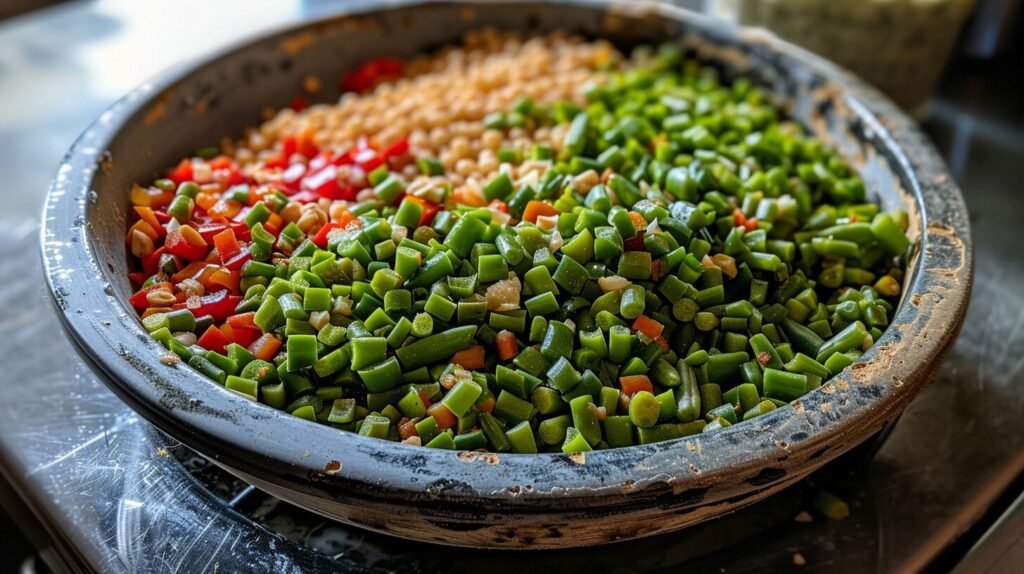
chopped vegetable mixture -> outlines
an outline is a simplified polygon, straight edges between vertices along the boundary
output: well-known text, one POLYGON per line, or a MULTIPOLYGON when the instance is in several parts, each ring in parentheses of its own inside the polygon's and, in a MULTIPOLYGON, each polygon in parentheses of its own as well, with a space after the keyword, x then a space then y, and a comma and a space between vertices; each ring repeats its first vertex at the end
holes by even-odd
MULTIPOLYGON (((135 186, 130 197, 138 216, 127 236, 137 266, 132 299, 148 332, 187 364, 229 390, 302 418, 371 437, 442 449, 571 453, 669 440, 733 425, 787 406, 854 362, 883 332, 895 309, 909 249, 905 212, 881 213, 855 172, 835 153, 779 114, 763 93, 742 78, 728 85, 673 46, 637 48, 628 59, 607 44, 557 35, 526 40, 488 30, 467 36, 465 44, 408 62, 375 59, 341 79, 341 102, 307 107, 302 97, 238 141, 202 149, 148 186, 135 186)), ((307 78, 307 92, 321 84, 307 78)))

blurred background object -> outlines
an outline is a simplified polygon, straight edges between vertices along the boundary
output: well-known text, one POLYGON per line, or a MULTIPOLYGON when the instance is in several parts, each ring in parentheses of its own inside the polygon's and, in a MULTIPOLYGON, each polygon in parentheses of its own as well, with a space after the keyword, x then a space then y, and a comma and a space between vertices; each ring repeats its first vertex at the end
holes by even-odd
MULTIPOLYGON (((919 112, 936 87, 964 24, 975 6, 975 0, 720 0, 712 3, 717 14, 746 25, 766 28, 784 38, 847 68, 882 90, 908 111, 919 112)), ((998 0, 982 4, 1016 5, 1015 0, 998 0)), ((991 7, 991 12, 1000 13, 1000 7, 991 7)))
POLYGON ((63 0, 3 0, 0 4, 0 20, 16 16, 28 12, 56 4, 60 3, 63 0))
POLYGON ((1019 25, 1019 0, 980 0, 973 23, 967 31, 964 43, 964 51, 972 57, 981 58, 991 58, 1009 50, 1013 39, 1015 30, 1019 25))

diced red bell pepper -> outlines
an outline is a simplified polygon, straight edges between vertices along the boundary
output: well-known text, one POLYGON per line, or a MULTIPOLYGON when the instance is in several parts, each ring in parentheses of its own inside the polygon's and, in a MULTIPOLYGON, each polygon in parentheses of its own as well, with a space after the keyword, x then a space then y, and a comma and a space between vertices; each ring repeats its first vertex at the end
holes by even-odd
POLYGON ((220 222, 222 218, 215 219, 204 210, 200 208, 194 210, 189 226, 197 229, 208 223, 215 222, 220 222))
POLYGON ((245 242, 251 241, 251 229, 243 222, 232 222, 228 225, 234 230, 236 236, 240 242, 244 241, 245 242))
POLYGON ((624 247, 625 251, 645 251, 644 241, 643 243, 644 232, 639 231, 636 236, 630 239, 624 241, 624 247))
POLYGON ((234 160, 228 155, 221 154, 211 159, 207 162, 208 166, 213 170, 233 168, 236 167, 234 160))
POLYGON ((301 112, 308 106, 308 102, 306 100, 301 94, 297 94, 290 102, 289 107, 296 112, 301 112))
POLYGON ((306 175, 302 180, 300 189, 312 191, 321 196, 331 199, 340 199, 341 189, 337 180, 337 168, 333 164, 329 164, 322 169, 316 172, 306 175))
POLYGON ((428 206, 424 207, 423 213, 422 213, 419 225, 430 225, 434 220, 436 215, 441 209, 442 205, 427 201, 428 206))
POLYGON ((263 161, 263 167, 269 169, 275 169, 273 168, 284 169, 289 166, 287 159, 282 156, 274 156, 263 161))
POLYGON ((329 156, 326 152, 322 152, 311 158, 308 164, 308 171, 313 172, 321 170, 331 162, 329 156))
POLYGON ((356 144, 350 149, 346 153, 342 154, 342 157, 347 158, 347 163, 353 164, 357 162, 357 157, 364 152, 375 152, 375 151, 369 141, 365 136, 360 136, 357 140, 356 144))
POLYGON ((249 206, 243 206, 239 211, 232 219, 229 223, 239 223, 243 222, 251 211, 253 207, 249 206))
POLYGON ((280 230, 277 226, 270 222, 264 222, 263 224, 264 230, 275 237, 279 235, 280 230))
POLYGON ((400 205, 403 200, 404 200, 406 196, 406 192, 405 191, 401 191, 392 202, 391 204, 392 206, 396 206, 400 205))
POLYGON ((383 77, 396 76, 401 74, 403 65, 401 61, 391 58, 378 58, 369 61, 346 75, 342 78, 341 85, 342 90, 346 91, 361 92, 373 87, 376 82, 383 77))
POLYGON ((227 324, 231 325, 233 330, 247 329, 261 331, 261 329, 254 322, 255 312, 247 312, 230 316, 226 319, 227 324))
POLYGON ((384 155, 370 148, 369 148, 359 150, 352 155, 354 162, 367 172, 372 171, 384 163, 385 159, 384 155))
POLYGON ((332 230, 342 228, 340 224, 333 222, 329 222, 323 226, 311 240, 318 248, 324 249, 327 247, 328 235, 332 230))
POLYGON ((339 199, 349 201, 354 201, 360 189, 353 185, 349 185, 341 190, 339 199))
POLYGON ((149 288, 141 289, 129 297, 129 302, 137 309, 144 309, 148 308, 148 303, 147 296, 152 287, 149 288))
POLYGON ((225 353, 225 347, 234 341, 215 325, 211 325, 197 341, 197 344, 206 349, 220 353, 225 353))
POLYGON ((314 131, 307 130, 297 136, 296 141, 296 151, 305 157, 311 159, 319 153, 319 148, 315 141, 314 131))
POLYGON ((345 165, 350 165, 354 163, 352 156, 353 150, 340 154, 332 160, 333 164, 338 166, 345 165))
POLYGON ((386 158, 390 158, 402 155, 408 152, 409 146, 408 140, 405 138, 401 138, 388 146, 380 153, 386 158))
POLYGON ((442 205, 424 199, 413 196, 405 196, 408 200, 419 204, 422 208, 422 212, 419 225, 429 225, 433 220, 436 214, 440 209, 442 205))
POLYGON ((150 286, 135 293, 129 297, 129 302, 135 307, 139 309, 145 309, 149 307, 149 304, 147 298, 148 293, 156 289, 160 289, 173 290, 173 285, 168 282, 160 282, 150 286))
POLYGON ((296 162, 287 166, 282 173, 282 181, 288 189, 287 191, 293 192, 298 189, 304 176, 306 175, 308 170, 305 164, 296 162))
POLYGON ((223 232, 228 229, 232 230, 238 241, 248 241, 251 236, 251 231, 244 221, 233 221, 222 220, 218 221, 210 221, 200 225, 197 229, 199 233, 207 243, 214 243, 213 238, 218 234, 223 232))
POLYGON ((156 273, 159 269, 161 256, 166 252, 166 247, 161 246, 148 256, 142 259, 143 271, 147 277, 156 273))
POLYGON ((256 330, 241 328, 237 328, 231 327, 231 336, 235 343, 247 348, 250 345, 262 335, 261 330, 256 330))
MULTIPOLYGON (((320 197, 313 192, 308 190, 304 191, 300 191, 290 196, 293 201, 303 203, 308 203, 317 201, 320 197)), ((266 223, 264 223, 264 227, 268 227, 266 223)))
POLYGON ((357 92, 362 92, 371 88, 376 80, 376 75, 374 71, 364 66, 353 71, 344 76, 341 81, 341 89, 344 91, 357 92))
POLYGON ((285 136, 282 140, 282 154, 285 159, 290 159, 292 155, 296 154, 297 145, 295 136, 285 136))
POLYGON ((252 180, 237 169, 232 167, 221 169, 213 170, 212 176, 214 181, 223 184, 228 187, 245 183, 250 183, 252 180))
POLYGON ((193 169, 191 159, 183 159, 178 165, 169 172, 168 177, 170 179, 179 185, 184 182, 193 180, 193 169))
POLYGON ((167 251, 188 261, 196 261, 204 258, 208 250, 208 245, 197 245, 189 242, 184 236, 180 229, 168 233, 165 244, 167 251))
POLYGON ((208 243, 214 243, 214 237, 230 228, 224 221, 213 221, 201 224, 196 228, 202 238, 208 243))
POLYGON ((251 254, 247 248, 244 248, 226 261, 222 259, 224 267, 230 270, 235 271, 241 269, 242 266, 251 259, 251 254))
POLYGON ((228 316, 234 313, 235 308, 242 299, 241 296, 232 295, 226 290, 222 290, 214 293, 205 295, 200 298, 200 302, 198 306, 191 309, 195 316, 211 315, 217 322, 221 322, 228 316))
POLYGON ((145 282, 149 275, 144 272, 130 272, 128 275, 129 279, 133 286, 138 286, 145 282))
POLYGON ((402 61, 394 58, 379 58, 373 61, 375 62, 379 75, 392 76, 402 74, 403 66, 402 61))

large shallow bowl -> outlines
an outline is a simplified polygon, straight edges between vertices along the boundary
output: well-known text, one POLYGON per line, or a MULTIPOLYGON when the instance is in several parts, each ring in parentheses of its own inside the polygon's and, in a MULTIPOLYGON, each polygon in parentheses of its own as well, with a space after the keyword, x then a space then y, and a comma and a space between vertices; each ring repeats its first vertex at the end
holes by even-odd
POLYGON ((328 18, 258 39, 135 90, 111 107, 71 147, 53 182, 45 209, 43 252, 49 288, 71 340, 112 390, 157 427, 257 487, 316 512, 377 531, 446 544, 489 547, 567 547, 640 537, 693 524, 769 496, 858 444, 893 420, 926 383, 959 331, 971 287, 972 265, 967 213, 961 197, 940 160, 909 119, 875 91, 823 61, 762 32, 743 30, 663 5, 602 6, 584 2, 560 3, 413 3, 328 18), (833 145, 860 171, 872 195, 890 209, 901 205, 909 210, 917 247, 900 306, 890 327, 872 350, 830 382, 786 408, 719 432, 656 444, 583 454, 501 455, 416 448, 363 437, 308 422, 236 396, 175 361, 145 333, 127 301, 125 233, 131 183, 150 179, 193 149, 258 123, 261 108, 288 103, 307 74, 331 78, 378 54, 404 57, 458 39, 463 32, 486 24, 529 33, 564 29, 609 39, 625 47, 644 41, 678 41, 729 76, 749 75, 798 120, 833 145))

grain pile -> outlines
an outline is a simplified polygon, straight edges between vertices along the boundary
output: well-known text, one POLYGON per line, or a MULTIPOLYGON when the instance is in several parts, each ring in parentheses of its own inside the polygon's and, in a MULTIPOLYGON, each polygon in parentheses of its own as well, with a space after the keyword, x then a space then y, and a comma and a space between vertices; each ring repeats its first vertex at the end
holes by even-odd
MULTIPOLYGON (((524 96, 541 105, 562 101, 583 105, 586 86, 606 80, 605 70, 612 62, 621 62, 621 56, 608 42, 585 42, 580 38, 558 33, 526 39, 516 34, 487 29, 467 34, 461 46, 446 48, 434 54, 420 56, 406 63, 401 78, 381 83, 365 94, 345 93, 337 104, 315 105, 299 113, 287 107, 237 142, 223 146, 260 182, 272 182, 282 177, 280 168, 264 169, 260 161, 280 154, 282 136, 309 133, 320 148, 341 153, 357 145, 361 138, 383 145, 407 137, 410 155, 398 171, 410 193, 448 183, 459 197, 472 197, 501 170, 508 170, 514 181, 531 181, 542 176, 552 162, 544 160, 525 161, 518 165, 499 163, 497 152, 502 149, 528 150, 537 143, 559 151, 567 126, 523 126, 500 130, 484 128, 487 114, 507 111, 524 96), (446 170, 443 176, 431 178, 421 175, 412 159, 418 157, 437 158, 446 170)), ((324 224, 334 202, 324 200, 318 208, 290 205, 281 212, 287 221, 298 221, 305 215, 304 229, 324 224)), ((340 183, 364 183, 365 174, 356 167, 339 170, 340 183)))

